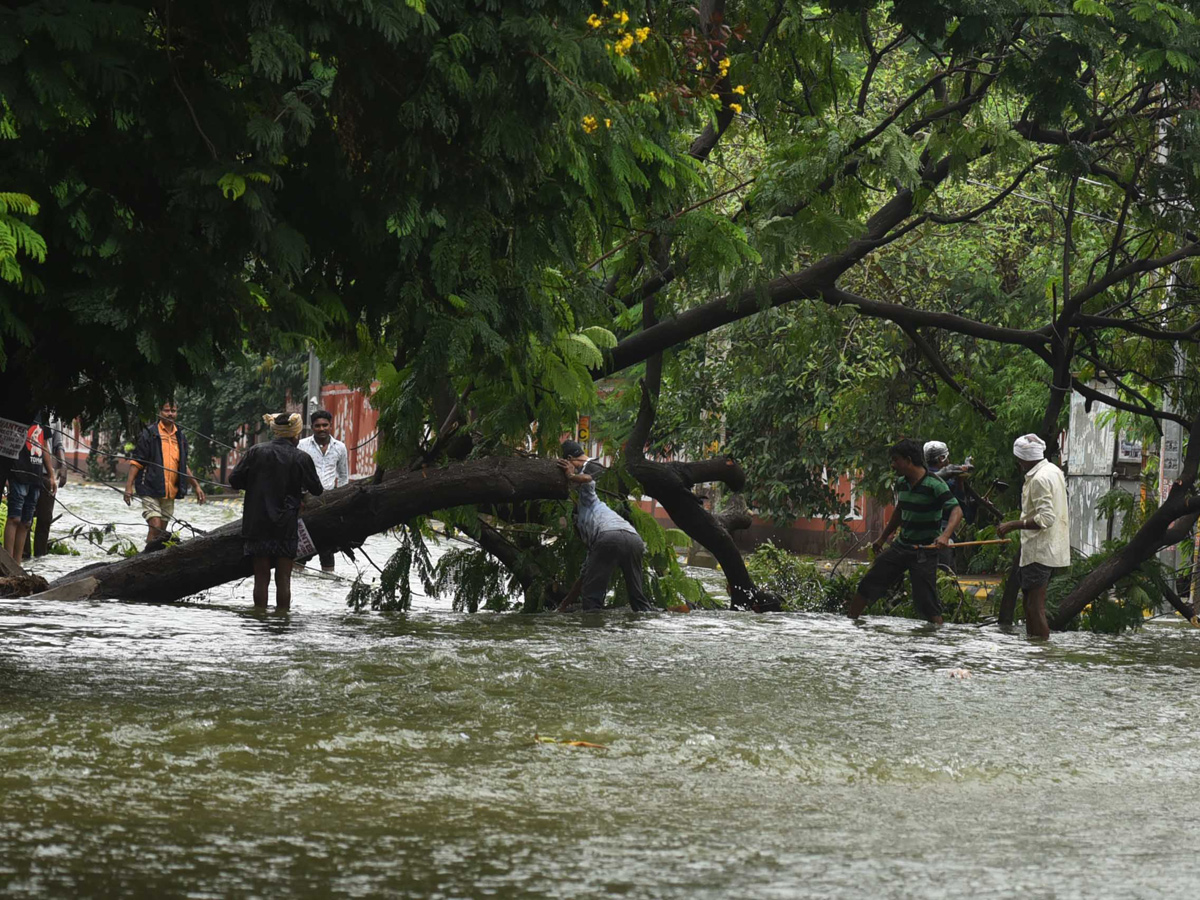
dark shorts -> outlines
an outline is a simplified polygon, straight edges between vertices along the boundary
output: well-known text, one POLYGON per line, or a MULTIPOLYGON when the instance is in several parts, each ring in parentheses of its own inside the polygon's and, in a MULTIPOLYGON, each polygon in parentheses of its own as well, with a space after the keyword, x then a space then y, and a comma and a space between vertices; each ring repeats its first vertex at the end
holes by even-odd
POLYGON ((874 563, 859 583, 857 592, 870 603, 885 595, 908 571, 911 580, 914 606, 919 613, 929 619, 942 615, 942 608, 936 586, 938 551, 931 549, 923 549, 904 544, 897 541, 885 548, 876 558, 874 563))
POLYGON ((1018 567, 1019 584, 1022 590, 1029 590, 1044 586, 1048 584, 1054 572, 1054 568, 1038 563, 1033 563, 1018 567))
POLYGON ((289 540, 261 540, 244 542, 244 556, 295 559, 298 543, 298 538, 293 538, 289 540))
POLYGON ((8 483, 8 516, 9 520, 27 525, 32 523, 35 515, 41 488, 37 482, 27 482, 10 479, 8 483))

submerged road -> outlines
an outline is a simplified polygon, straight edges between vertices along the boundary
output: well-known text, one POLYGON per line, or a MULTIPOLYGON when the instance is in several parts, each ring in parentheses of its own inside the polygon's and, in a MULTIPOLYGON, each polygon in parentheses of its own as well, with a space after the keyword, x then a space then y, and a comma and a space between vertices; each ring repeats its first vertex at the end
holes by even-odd
MULTIPOLYGON (((1196 721, 1200 631, 1156 622, 1135 636, 1058 635, 1046 646, 988 628, 950 626, 934 632, 905 620, 871 619, 862 627, 832 616, 725 614, 556 616, 458 615, 431 598, 410 614, 350 614, 343 583, 298 579, 294 612, 286 618, 253 616, 248 583, 213 590, 203 605, 161 607, 102 601, 50 604, 0 600, 0 894, 9 897, 579 897, 611 894, 635 898, 800 897, 1179 897, 1200 888, 1196 721), (601 743, 607 750, 538 743, 534 735, 601 743)), ((84 514, 137 521, 117 497, 70 486, 63 499, 84 514)), ((201 528, 229 521, 238 511, 214 506, 183 514, 201 528)), ((33 565, 49 576, 90 559, 57 557, 33 565)), ((390 539, 384 537, 371 554, 382 564, 390 539)))

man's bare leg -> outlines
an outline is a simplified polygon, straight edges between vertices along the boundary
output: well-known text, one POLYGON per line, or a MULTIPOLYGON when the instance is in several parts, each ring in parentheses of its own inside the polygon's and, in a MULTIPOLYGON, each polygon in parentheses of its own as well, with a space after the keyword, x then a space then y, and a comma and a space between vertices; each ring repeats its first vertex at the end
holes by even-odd
POLYGON ((868 605, 868 601, 856 592, 852 598, 848 607, 848 616, 852 619, 860 618, 863 612, 868 605))
POLYGON ((14 546, 17 528, 19 520, 10 515, 7 520, 3 538, 3 545, 5 550, 15 559, 14 546))
POLYGON ((152 517, 147 520, 149 528, 148 529, 147 546, 164 539, 167 537, 167 520, 159 517, 152 517))
POLYGON ((294 564, 294 560, 284 557, 279 557, 275 559, 276 567, 275 572, 276 594, 276 610, 280 612, 289 610, 291 598, 291 577, 294 564))
POLYGON ((5 546, 14 561, 20 564, 23 558, 26 542, 30 529, 30 525, 18 521, 14 522, 10 520, 6 525, 5 536, 5 546), (9 545, 9 529, 12 529, 12 543, 9 545))
POLYGON ((1047 586, 1043 585, 1023 591, 1023 602, 1025 614, 1027 634, 1030 637, 1049 639, 1050 631, 1045 609, 1047 586))
POLYGON ((272 559, 268 557, 254 556, 253 561, 254 579, 253 598, 254 606, 259 609, 266 610, 268 603, 268 593, 271 576, 271 569, 272 559))

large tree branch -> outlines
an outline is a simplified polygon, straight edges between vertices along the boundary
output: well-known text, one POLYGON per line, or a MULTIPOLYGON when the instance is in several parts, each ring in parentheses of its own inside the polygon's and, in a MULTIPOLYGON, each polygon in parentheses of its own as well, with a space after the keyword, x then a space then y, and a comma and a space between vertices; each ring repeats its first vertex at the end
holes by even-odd
POLYGON ((981 400, 970 395, 954 376, 936 348, 911 325, 906 322, 898 322, 898 324, 921 354, 927 359, 941 379, 953 390, 961 396, 982 415, 990 421, 997 421, 997 414, 981 400))

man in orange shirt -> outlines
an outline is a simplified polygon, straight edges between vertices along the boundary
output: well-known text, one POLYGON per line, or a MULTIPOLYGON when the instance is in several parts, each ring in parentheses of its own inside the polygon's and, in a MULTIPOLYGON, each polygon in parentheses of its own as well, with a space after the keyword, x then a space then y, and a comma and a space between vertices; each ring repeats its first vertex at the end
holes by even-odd
POLYGON ((124 496, 126 504, 130 506, 135 490, 141 500, 143 517, 149 525, 146 549, 161 549, 161 544, 169 534, 168 522, 173 516, 175 499, 186 495, 188 481, 194 487, 198 502, 204 504, 206 497, 201 487, 187 465, 188 444, 185 436, 176 424, 178 408, 173 399, 162 403, 156 423, 148 426, 139 435, 130 464, 124 496))

